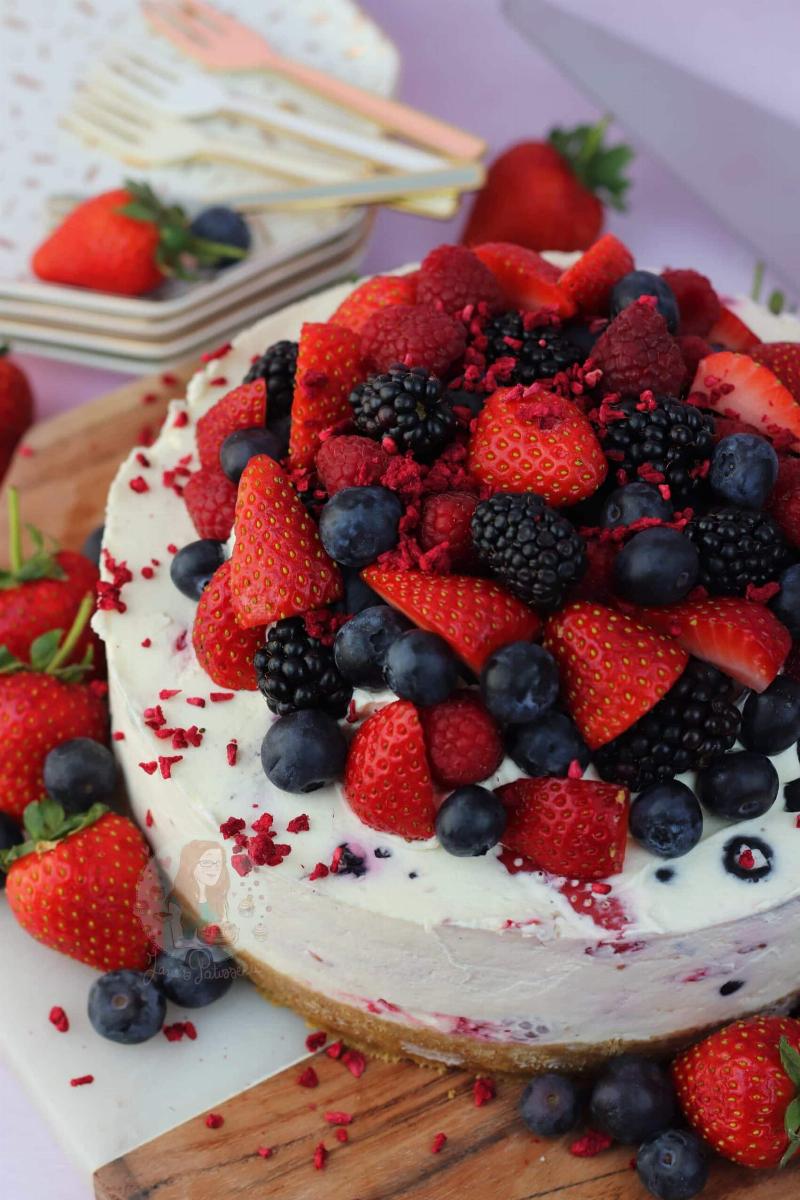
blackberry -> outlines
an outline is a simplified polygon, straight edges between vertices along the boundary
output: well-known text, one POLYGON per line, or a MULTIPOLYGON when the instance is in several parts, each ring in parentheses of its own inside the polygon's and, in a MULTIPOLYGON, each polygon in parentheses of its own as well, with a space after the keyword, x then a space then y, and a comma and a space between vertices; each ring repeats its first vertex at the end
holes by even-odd
POLYGON ((581 579, 587 566, 584 541, 567 518, 552 509, 538 496, 532 493, 512 494, 499 493, 477 505, 471 524, 473 542, 480 559, 507 588, 522 599, 538 608, 552 611, 560 606, 569 587, 581 579))
POLYGON ((714 667, 691 658, 683 674, 664 697, 629 729, 596 751, 593 762, 601 778, 624 785, 636 792, 655 784, 665 782, 689 770, 704 767, 714 758, 730 749, 738 737, 742 717, 734 702, 738 686, 714 667))
POLYGON ((491 318, 482 329, 488 341, 484 354, 488 365, 502 358, 514 358, 515 364, 507 382, 528 385, 539 379, 550 378, 576 364, 583 362, 586 356, 578 346, 564 334, 558 326, 546 325, 526 329, 523 316, 515 311, 507 311, 491 318))
POLYGON ((792 553, 780 529, 772 518, 762 513, 733 507, 716 508, 690 521, 685 530, 686 534, 694 543, 700 555, 700 573, 698 582, 713 595, 745 596, 749 583, 759 587, 779 580, 782 573, 792 560, 792 553))
POLYGON ((395 365, 386 373, 371 376, 354 390, 349 397, 357 430, 378 442, 387 437, 394 442, 400 452, 409 452, 420 462, 431 462, 452 439, 456 429, 456 419, 440 380, 424 368, 395 365))
POLYGON ((650 481, 650 471, 659 473, 670 489, 672 500, 676 508, 685 506, 693 497, 696 486, 692 471, 710 458, 713 448, 713 419, 695 407, 669 397, 655 398, 652 405, 642 406, 641 399, 629 397, 614 401, 610 406, 611 413, 624 415, 611 417, 599 428, 599 436, 605 453, 614 469, 621 469, 630 480, 640 475, 650 481))
POLYGON ((334 717, 342 717, 346 714, 352 694, 352 688, 343 678, 335 666, 332 649, 307 633, 303 619, 299 617, 280 619, 268 631, 266 647, 257 650, 254 661, 258 686, 265 697, 270 710, 280 716, 305 709, 319 709, 334 717))
POLYGON ((263 377, 266 385, 268 402, 268 417, 270 423, 287 415, 291 408, 294 388, 298 346, 295 341, 281 340, 271 345, 250 367, 242 382, 249 383, 263 377))

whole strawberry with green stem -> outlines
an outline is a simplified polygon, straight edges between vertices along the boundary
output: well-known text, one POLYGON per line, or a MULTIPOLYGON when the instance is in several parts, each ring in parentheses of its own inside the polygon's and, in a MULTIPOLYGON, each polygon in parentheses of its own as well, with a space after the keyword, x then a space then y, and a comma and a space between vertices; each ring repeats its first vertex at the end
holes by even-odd
POLYGON ((13 456, 14 450, 22 436, 31 424, 34 416, 34 403, 30 385, 23 371, 9 356, 9 348, 7 344, 0 342, 0 477, 1 479, 13 456))

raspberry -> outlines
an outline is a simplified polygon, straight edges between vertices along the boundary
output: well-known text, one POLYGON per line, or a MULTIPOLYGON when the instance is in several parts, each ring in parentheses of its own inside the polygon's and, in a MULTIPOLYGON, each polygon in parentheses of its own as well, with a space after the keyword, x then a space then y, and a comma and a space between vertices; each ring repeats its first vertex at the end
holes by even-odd
POLYGON ((264 425, 266 418, 266 387, 263 379, 260 378, 250 383, 243 384, 230 391, 199 419, 197 426, 197 446, 202 467, 214 469, 219 467, 219 451, 224 440, 233 432, 240 429, 264 425))
POLYGON ((452 492, 427 496, 422 505, 420 529, 420 543, 425 552, 446 541, 452 568, 467 567, 473 559, 473 544, 471 532, 471 520, 477 504, 477 498, 464 492, 452 492))
POLYGON ((657 310, 652 297, 644 297, 628 306, 614 319, 596 342, 590 358, 603 372, 602 386, 605 393, 615 392, 637 396, 647 389, 669 395, 678 395, 687 375, 679 346, 669 334, 665 320, 657 310))
POLYGON ((489 776, 499 767, 504 755, 503 743, 498 726, 477 696, 469 692, 462 692, 441 703, 420 711, 431 768, 439 783, 447 787, 453 787, 480 782, 489 776))
POLYGON ((585 574, 568 596, 571 601, 581 600, 614 605, 614 563, 621 547, 621 543, 616 543, 609 538, 597 537, 586 537, 585 542, 585 551, 588 564, 585 574))
POLYGON ((409 366, 422 366, 437 375, 443 375, 454 361, 463 355, 466 345, 466 333, 462 324, 454 318, 429 306, 396 305, 376 312, 365 323, 362 334, 362 354, 365 364, 373 370, 384 371, 399 363, 409 366))
POLYGON ((800 459, 785 457, 780 458, 778 477, 768 507, 768 511, 780 528, 787 540, 792 546, 800 548, 800 459))
POLYGON ((660 274, 673 292, 678 305, 680 317, 680 334, 706 336, 721 316, 722 310, 718 296, 707 277, 692 269, 671 270, 667 269, 660 274))
POLYGON ((218 469, 202 468, 190 476, 184 487, 183 496, 188 511, 199 537, 223 541, 227 540, 232 529, 238 488, 218 469))
POLYGON ((420 304, 427 304, 451 314, 458 314, 467 306, 485 302, 491 310, 498 310, 503 300, 502 291, 495 277, 489 269, 471 250, 459 245, 441 245, 428 253, 421 265, 417 287, 417 299, 420 304))
POLYGON ((693 379, 701 360, 712 353, 712 349, 703 337, 696 335, 688 335, 682 334, 676 338, 679 347, 686 367, 688 378, 693 379))
POLYGON ((361 333, 366 322, 373 313, 383 308, 400 304, 414 305, 416 297, 416 286, 414 278, 408 275, 393 275, 391 276, 376 276, 367 280, 352 291, 339 306, 330 319, 331 323, 346 327, 357 334, 361 333))
POLYGON ((317 451, 316 464, 318 475, 329 496, 333 495, 344 488, 355 486, 367 486, 379 481, 390 459, 379 443, 369 438, 348 435, 328 438, 317 451))

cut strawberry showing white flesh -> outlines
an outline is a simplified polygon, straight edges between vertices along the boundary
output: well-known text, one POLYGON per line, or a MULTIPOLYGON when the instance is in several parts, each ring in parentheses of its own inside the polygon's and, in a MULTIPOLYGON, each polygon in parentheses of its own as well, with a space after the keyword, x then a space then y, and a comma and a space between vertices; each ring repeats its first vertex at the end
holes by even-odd
POLYGON ((771 440, 778 448, 800 450, 800 405, 772 371, 746 355, 722 350, 701 360, 690 393, 693 402, 724 417, 746 423, 771 440))

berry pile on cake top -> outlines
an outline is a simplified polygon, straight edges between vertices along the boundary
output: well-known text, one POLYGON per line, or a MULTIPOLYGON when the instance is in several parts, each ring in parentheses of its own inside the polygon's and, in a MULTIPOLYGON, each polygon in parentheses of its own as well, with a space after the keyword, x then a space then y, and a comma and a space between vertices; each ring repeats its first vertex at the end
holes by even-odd
MULTIPOLYGON (((622 242, 607 234, 563 273, 536 253, 511 244, 437 247, 412 274, 372 278, 357 287, 325 323, 304 324, 297 344, 280 341, 254 361, 244 380, 197 421, 198 469, 183 493, 199 537, 172 560, 174 584, 198 602, 192 641, 200 664, 220 687, 261 690, 273 714, 261 749, 264 771, 275 787, 300 794, 341 782, 346 802, 367 826, 414 840, 434 836, 451 855, 482 855, 498 844, 536 870, 592 882, 622 870, 628 834, 665 859, 690 852, 702 835, 704 809, 733 822, 761 815, 777 798, 777 776, 769 757, 800 738, 800 683, 782 671, 800 620, 800 344, 760 342, 696 270, 641 271, 622 242), (361 723, 358 690, 395 693, 361 723), (508 754, 521 778, 493 789, 484 786, 508 754), (674 776, 697 770, 695 792, 674 776), (591 761, 602 781, 581 778, 591 761)), ((725 866, 753 883, 771 872, 772 848, 736 837, 725 845, 725 866)))

